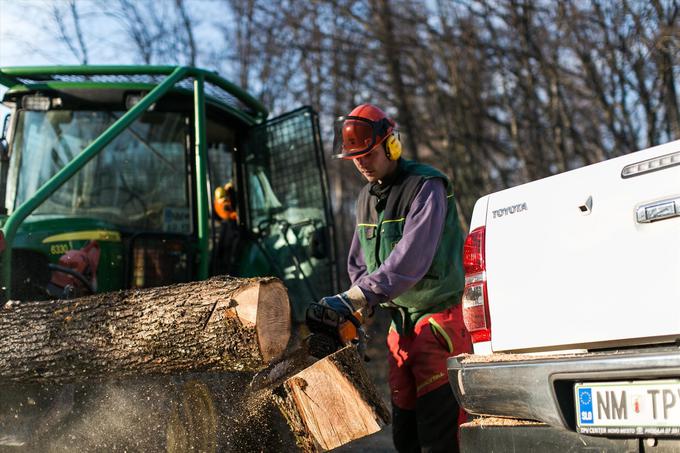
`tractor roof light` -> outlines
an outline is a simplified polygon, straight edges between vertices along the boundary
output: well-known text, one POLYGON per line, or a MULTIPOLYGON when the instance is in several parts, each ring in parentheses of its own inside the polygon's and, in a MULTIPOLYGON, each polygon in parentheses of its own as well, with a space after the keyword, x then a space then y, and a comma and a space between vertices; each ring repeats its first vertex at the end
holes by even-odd
POLYGON ((37 95, 27 95, 22 98, 22 108, 26 110, 39 111, 48 111, 52 105, 51 98, 47 96, 37 95))

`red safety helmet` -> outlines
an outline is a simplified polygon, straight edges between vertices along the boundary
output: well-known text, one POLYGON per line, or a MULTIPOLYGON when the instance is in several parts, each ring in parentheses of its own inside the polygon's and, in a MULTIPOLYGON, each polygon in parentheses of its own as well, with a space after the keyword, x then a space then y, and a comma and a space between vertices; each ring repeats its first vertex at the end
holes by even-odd
POLYGON ((368 153, 392 134, 396 127, 396 123, 388 117, 386 113, 372 104, 361 104, 352 110, 349 115, 337 119, 335 123, 333 153, 335 158, 352 159, 360 157, 368 153))

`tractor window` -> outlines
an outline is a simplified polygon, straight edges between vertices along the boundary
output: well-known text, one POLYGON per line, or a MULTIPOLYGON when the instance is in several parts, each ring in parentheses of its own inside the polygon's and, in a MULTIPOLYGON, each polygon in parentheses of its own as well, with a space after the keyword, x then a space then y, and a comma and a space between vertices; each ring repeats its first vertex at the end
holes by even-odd
MULTIPOLYGON (((182 233, 191 233, 191 224, 187 184, 184 117, 177 113, 147 112, 123 132, 39 207, 34 213, 55 216, 98 218, 122 227, 137 230, 182 233)), ((24 202, 41 186, 88 146, 107 128, 122 116, 123 112, 93 111, 54 111, 40 112, 26 111, 21 114, 12 152, 19 160, 15 207, 24 202)))
MULTIPOLYGON (((227 143, 221 142, 210 142, 207 152, 208 158, 208 170, 211 200, 212 220, 209 224, 210 228, 211 274, 233 274, 242 242, 240 232, 238 228, 238 207, 236 189, 234 178, 233 157, 232 151, 234 147, 233 139, 227 143)), ((209 122, 208 135, 210 141, 210 122, 209 122)))
POLYGON ((233 158, 231 150, 227 149, 227 145, 223 143, 219 143, 217 144, 210 144, 207 151, 208 159, 208 164, 209 180, 212 191, 211 196, 214 196, 214 191, 219 187, 223 187, 229 183, 233 183, 233 158))
POLYGON ((207 131, 208 148, 207 152, 208 158, 208 166, 210 186, 213 190, 232 181, 234 176, 233 161, 233 157, 232 153, 235 147, 235 132, 233 126, 225 124, 222 118, 217 119, 208 117, 207 131))

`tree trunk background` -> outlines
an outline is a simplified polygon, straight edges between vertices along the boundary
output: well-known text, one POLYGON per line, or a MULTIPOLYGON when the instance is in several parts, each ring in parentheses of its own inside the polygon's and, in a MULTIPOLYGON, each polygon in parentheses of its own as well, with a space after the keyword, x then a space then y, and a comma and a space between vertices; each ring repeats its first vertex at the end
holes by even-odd
POLYGON ((26 302, 11 302, 0 310, 0 381, 60 383, 84 379, 106 378, 212 370, 221 371, 256 371, 283 353, 290 336, 290 309, 285 287, 278 279, 240 279, 223 276, 204 281, 142 290, 133 290, 96 295, 70 300, 26 302))

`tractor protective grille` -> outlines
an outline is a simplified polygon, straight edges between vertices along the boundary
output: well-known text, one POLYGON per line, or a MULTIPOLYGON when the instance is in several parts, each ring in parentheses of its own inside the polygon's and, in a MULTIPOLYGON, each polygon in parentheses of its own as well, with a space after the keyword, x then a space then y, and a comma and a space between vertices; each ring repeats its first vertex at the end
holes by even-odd
POLYGON ((147 288, 185 282, 191 279, 191 264, 187 237, 179 235, 140 234, 130 239, 131 256, 132 262, 128 264, 129 270, 129 287, 134 288, 147 288))
POLYGON ((308 115, 294 115, 287 118, 282 118, 268 125, 265 146, 269 154, 271 169, 271 183, 274 193, 282 197, 281 201, 285 206, 294 208, 317 207, 322 207, 324 203, 324 196, 321 183, 321 170, 317 159, 315 133, 312 122, 308 115))
MULTIPOLYGON (((85 75, 75 74, 52 74, 48 76, 24 77, 17 77, 16 79, 25 85, 29 86, 33 84, 50 82, 87 83, 132 84, 142 84, 157 85, 161 83, 167 76, 163 74, 118 74, 114 75, 104 74, 85 75)), ((206 97, 219 103, 225 104, 231 107, 252 114, 256 113, 237 98, 227 91, 216 85, 206 80, 204 86, 205 93, 206 97)), ((189 92, 193 92, 193 78, 186 78, 175 85, 175 89, 185 90, 189 92)))
POLYGON ((311 108, 305 107, 269 121, 254 129, 245 146, 246 196, 249 222, 257 234, 261 249, 279 277, 283 279, 289 291, 295 321, 302 321, 309 302, 331 293, 335 289, 337 279, 332 220, 317 115, 311 108))

